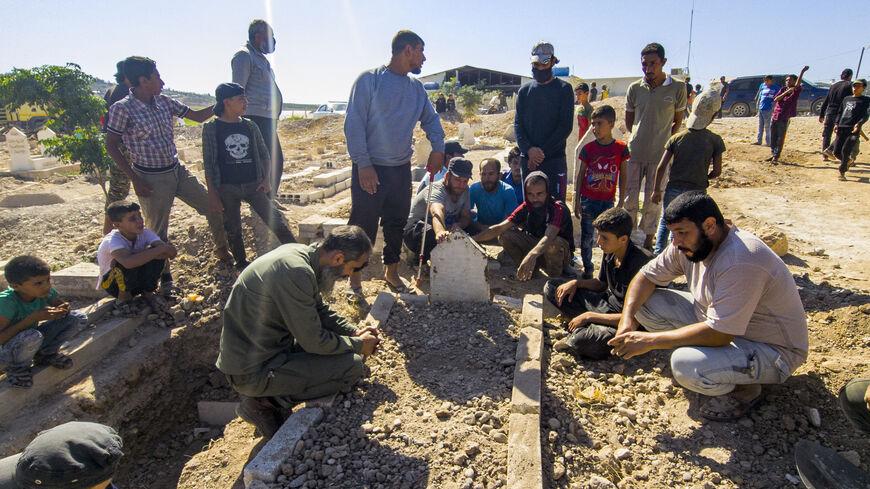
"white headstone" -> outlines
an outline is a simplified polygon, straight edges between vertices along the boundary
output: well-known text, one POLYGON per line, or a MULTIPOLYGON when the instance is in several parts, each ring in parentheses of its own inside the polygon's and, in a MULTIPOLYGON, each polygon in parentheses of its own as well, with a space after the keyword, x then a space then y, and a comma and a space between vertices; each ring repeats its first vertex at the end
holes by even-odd
POLYGON ((57 135, 54 131, 47 127, 43 127, 40 131, 37 132, 37 138, 40 143, 39 145, 41 153, 44 155, 46 151, 46 148, 42 142, 47 139, 55 138, 57 135))
POLYGON ((30 154, 30 149, 28 140, 26 135, 17 128, 14 127, 6 133, 6 141, 7 149, 10 155, 10 171, 27 171, 36 169, 30 154))
POLYGON ((461 123, 458 127, 458 134, 462 145, 466 147, 472 147, 475 143, 475 137, 474 132, 470 125, 466 123, 461 123))
POLYGON ((453 232, 445 240, 437 244, 431 253, 430 284, 432 302, 490 302, 490 286, 487 271, 488 258, 483 249, 464 232, 453 232))

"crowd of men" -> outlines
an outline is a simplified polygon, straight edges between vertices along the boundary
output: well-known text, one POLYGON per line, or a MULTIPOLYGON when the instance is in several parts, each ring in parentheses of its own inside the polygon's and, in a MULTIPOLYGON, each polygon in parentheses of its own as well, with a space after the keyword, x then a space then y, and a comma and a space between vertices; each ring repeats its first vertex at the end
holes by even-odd
MULTIPOLYGON (((298 403, 351 387, 364 373, 364 360, 378 350, 382 333, 374 326, 356 327, 322 301, 338 280, 347 280, 347 299, 363 302, 362 273, 372 256, 379 225, 383 230, 384 281, 395 292, 407 291, 398 271, 403 245, 426 256, 451 232, 467 232, 476 241, 500 244, 516 266, 515 278, 523 282, 545 273, 544 295, 567 317, 568 337, 555 347, 582 358, 635 357, 656 349, 671 349, 671 371, 678 384, 703 396, 700 415, 715 421, 735 420, 763 401, 763 384, 782 384, 807 358, 808 334, 804 310, 793 277, 783 262, 760 239, 728 222, 705 188, 721 171, 723 139, 709 130, 725 95, 714 88, 694 95, 691 113, 683 125, 690 85, 665 74, 665 47, 652 42, 639 52, 643 76, 627 88, 625 115, 628 142, 613 138, 616 113, 608 104, 590 108, 598 88, 568 83, 552 75, 557 60, 553 45, 543 41, 533 45, 530 60, 533 80, 518 89, 514 127, 518 146, 508 154, 508 169, 502 174, 500 160, 488 158, 477 163, 478 182, 468 187, 476 167, 459 143, 446 142, 438 111, 417 79, 425 60, 423 39, 411 31, 400 31, 392 40, 390 62, 359 74, 351 89, 344 129, 352 165, 350 218, 315 245, 297 244, 273 198, 284 166, 276 129, 282 99, 266 55, 275 49, 274 32, 263 20, 251 22, 248 43, 232 57, 233 80, 216 87, 216 106, 194 110, 160 93, 163 84, 154 60, 133 56, 119 63, 118 86, 107 95, 107 151, 117 166, 112 183, 117 200, 106 207, 107 233, 97 254, 102 276, 96 286, 117 297, 120 310, 140 295, 154 308, 166 308, 166 297, 177 293, 168 264, 177 252, 167 239, 171 207, 176 196, 207 218, 219 259, 233 261, 241 271, 225 305, 217 366, 241 397, 238 414, 269 438, 280 428, 288 409, 298 403), (172 132, 175 117, 205 122, 203 129, 205 186, 179 161, 172 132), (241 237, 239 204, 247 200, 283 244, 249 264, 241 237), (412 196, 412 136, 418 122, 432 145, 425 184, 412 196), (567 205, 567 142, 576 117, 595 137, 577 150, 574 199, 567 205), (574 271, 574 217, 580 220, 581 276, 574 271), (591 254, 595 233, 603 256, 596 279, 591 254), (140 204, 126 200, 124 177, 132 184, 140 204), (685 277, 689 290, 669 286, 677 277, 685 277), (636 227, 645 234, 641 246, 630 240, 636 227)), ((57 350, 80 320, 50 287, 50 268, 36 257, 19 257, 5 267, 10 288, 0 294, 0 361, 11 367, 6 377, 18 388, 31 387, 33 362, 70 369, 71 359, 57 350)), ((96 446, 115 448, 82 487, 109 487, 121 440, 102 427, 77 425, 58 430, 64 437, 84 435, 96 446)), ((864 121, 843 116, 852 99, 843 96, 839 101, 836 151, 843 152, 864 121)), ((0 478, 30 478, 27 454, 0 461, 0 478)), ((848 386, 843 395, 850 414, 868 422, 856 395, 867 382, 848 386)), ((797 96, 804 69, 774 101, 797 96)), ((854 82, 852 98, 862 95, 854 82)))

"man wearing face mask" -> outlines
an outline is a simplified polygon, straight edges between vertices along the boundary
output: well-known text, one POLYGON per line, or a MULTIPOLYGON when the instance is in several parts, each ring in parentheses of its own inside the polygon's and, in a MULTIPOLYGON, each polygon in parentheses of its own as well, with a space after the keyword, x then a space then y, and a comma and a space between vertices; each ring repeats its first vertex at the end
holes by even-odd
POLYGON ((270 195, 273 199, 279 188, 281 176, 283 172, 283 154, 277 134, 277 122, 282 109, 283 100, 270 64, 265 55, 274 52, 276 42, 272 28, 264 20, 258 19, 251 22, 248 30, 249 40, 244 48, 235 53, 231 61, 232 73, 232 82, 240 85, 245 89, 248 105, 245 116, 257 125, 265 141, 272 159, 271 184, 270 195))
POLYGON ((517 95, 514 129, 517 143, 521 151, 523 179, 532 171, 542 171, 549 179, 549 194, 556 200, 565 202, 567 179, 566 141, 573 128, 574 96, 572 86, 568 83, 553 76, 553 67, 557 62, 552 44, 542 41, 533 46, 531 58, 533 80, 520 88, 517 95))

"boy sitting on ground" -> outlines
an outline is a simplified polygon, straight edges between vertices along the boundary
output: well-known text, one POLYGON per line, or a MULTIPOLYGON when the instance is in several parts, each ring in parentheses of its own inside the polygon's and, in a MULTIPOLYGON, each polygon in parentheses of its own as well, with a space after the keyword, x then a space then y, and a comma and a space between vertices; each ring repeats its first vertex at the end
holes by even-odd
POLYGON ((0 293, 0 366, 7 366, 6 378, 13 388, 30 388, 33 384, 31 365, 49 365, 59 369, 71 369, 74 363, 70 357, 59 352, 60 346, 77 332, 79 327, 86 325, 87 316, 79 311, 70 311, 69 304, 61 300, 57 291, 50 286, 50 267, 40 258, 25 255, 13 258, 5 265, 5 277, 10 286, 0 293))
POLYGON ((248 103, 243 87, 234 83, 223 83, 217 87, 214 111, 218 118, 204 124, 202 134, 203 161, 207 184, 210 211, 223 214, 223 223, 230 249, 237 269, 244 269, 248 264, 242 233, 241 212, 241 202, 246 201, 283 244, 296 242, 287 221, 269 197, 271 176, 271 161, 267 147, 257 126, 250 120, 240 117, 246 113, 248 103))
MULTIPOLYGON (((721 108, 721 98, 715 90, 707 90, 695 100, 693 110, 686 122, 687 129, 670 137, 665 146, 666 150, 656 169, 654 190, 650 201, 655 204, 663 203, 663 212, 677 196, 690 191, 706 192, 710 180, 721 175, 722 156, 726 148, 722 138, 707 128, 721 108), (669 174, 663 201, 661 188, 666 174, 669 174), (673 156, 673 163, 668 171, 668 166, 673 156)), ((659 224, 654 251, 655 255, 660 255, 668 243, 670 234, 662 217, 659 224)))
POLYGON ((112 296, 117 298, 116 307, 123 315, 128 316, 134 314, 131 302, 135 296, 140 295, 146 300, 155 312, 162 310, 165 302, 157 299, 153 293, 157 290, 159 280, 166 260, 174 258, 177 254, 176 249, 170 244, 164 242, 152 231, 144 227, 144 222, 138 203, 126 201, 118 201, 110 204, 107 208, 107 214, 114 229, 104 237, 98 249, 97 256, 100 272, 97 288, 102 289, 112 296))
POLYGON ((625 172, 627 163, 630 157, 627 144, 611 137, 616 115, 612 106, 604 105, 594 110, 591 115, 593 136, 597 139, 583 146, 578 157, 580 164, 575 180, 580 183, 580 190, 574 193, 574 215, 580 219, 581 231, 581 256, 584 268, 583 279, 592 279, 594 266, 592 262, 593 221, 604 211, 614 206, 614 201, 618 184, 620 201, 617 207, 622 207, 622 202, 626 192, 625 172))
POLYGON ((646 250, 638 247, 629 239, 633 226, 631 216, 625 209, 611 208, 600 214, 591 225, 598 231, 597 244, 604 253, 598 279, 576 279, 572 280, 554 279, 548 280, 544 288, 544 296, 565 315, 572 317, 567 326, 570 332, 569 336, 555 345, 557 351, 567 350, 576 355, 597 360, 608 358, 611 348, 607 343, 615 335, 629 284, 636 274, 653 256, 646 250))

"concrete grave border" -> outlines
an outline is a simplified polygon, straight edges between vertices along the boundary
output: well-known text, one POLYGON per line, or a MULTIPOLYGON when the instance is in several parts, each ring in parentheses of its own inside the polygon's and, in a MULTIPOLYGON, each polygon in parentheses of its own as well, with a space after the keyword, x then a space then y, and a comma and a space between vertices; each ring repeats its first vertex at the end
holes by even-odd
MULTIPOLYGON (((277 432, 263 447, 253 460, 246 465, 243 472, 243 478, 246 488, 251 487, 253 481, 261 481, 267 483, 275 482, 280 471, 280 466, 293 450, 298 442, 308 429, 323 418, 323 409, 330 407, 337 395, 333 394, 322 398, 307 401, 288 418, 277 432)), ((396 299, 394 295, 388 292, 380 292, 372 306, 368 315, 361 325, 371 324, 376 325, 380 330, 386 322, 396 299)))

